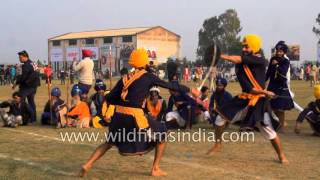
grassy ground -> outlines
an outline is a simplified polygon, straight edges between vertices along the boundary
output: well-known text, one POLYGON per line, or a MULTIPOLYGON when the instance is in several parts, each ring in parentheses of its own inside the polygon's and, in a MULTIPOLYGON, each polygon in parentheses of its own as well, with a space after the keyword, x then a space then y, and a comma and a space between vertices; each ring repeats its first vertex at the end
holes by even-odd
MULTIPOLYGON (((259 133, 256 133, 255 142, 239 143, 226 143, 224 147, 224 151, 211 157, 206 156, 205 153, 212 144, 203 142, 188 142, 190 143, 177 142, 169 143, 162 164, 163 169, 169 173, 168 179, 290 179, 305 179, 307 178, 318 179, 320 175, 320 139, 316 137, 311 136, 311 130, 306 122, 302 127, 302 134, 298 135, 294 134, 293 131, 295 120, 298 114, 294 109, 287 113, 288 127, 286 133, 280 134, 285 151, 290 161, 290 165, 284 166, 278 163, 274 152, 269 142, 263 138, 259 133)), ((66 129, 58 130, 51 127, 36 125, 21 127, 16 129, 0 128, 0 179, 75 179, 78 171, 81 165, 88 157, 100 142, 91 143, 87 142, 79 143, 61 142, 59 132, 81 131, 85 130, 66 129)), ((95 166, 89 174, 87 179, 150 179, 149 173, 152 162, 153 152, 143 156, 127 157, 121 157, 115 148, 106 154, 95 166)), ((306 82, 296 81, 292 81, 292 88, 296 94, 295 99, 300 105, 304 106, 313 99, 312 90, 306 82)), ((36 98, 39 116, 47 99, 47 90, 46 86, 41 86, 38 90, 36 98)), ((0 87, 0 100, 5 100, 11 95, 12 91, 9 87, 0 87)), ((239 87, 237 83, 230 83, 228 89, 234 94, 239 92, 239 87)), ((194 127, 192 131, 197 131, 198 128, 205 128, 209 131, 213 131, 212 127, 207 124, 200 124, 194 127)), ((94 129, 90 129, 85 131, 104 133, 105 129, 100 130, 94 129)), ((161 94, 165 97, 168 97, 168 92, 163 90, 161 94)), ((233 126, 227 131, 236 131, 237 127, 233 126)), ((66 86, 59 86, 65 93, 66 86)), ((192 86, 195 84, 187 84, 192 86)))

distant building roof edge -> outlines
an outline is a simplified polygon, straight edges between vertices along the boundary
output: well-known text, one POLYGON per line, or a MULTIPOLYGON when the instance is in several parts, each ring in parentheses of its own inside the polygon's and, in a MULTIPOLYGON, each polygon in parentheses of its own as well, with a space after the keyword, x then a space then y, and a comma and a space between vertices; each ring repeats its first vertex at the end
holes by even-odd
POLYGON ((150 30, 156 28, 162 28, 171 33, 172 33, 180 38, 181 38, 181 36, 161 26, 152 26, 148 27, 137 27, 119 28, 114 28, 102 30, 83 31, 79 32, 73 32, 65 33, 60 35, 54 36, 48 39, 48 41, 59 40, 77 39, 92 38, 97 37, 101 37, 101 35, 93 36, 87 36, 89 37, 83 36, 78 36, 70 38, 65 37, 65 36, 74 34, 79 33, 91 33, 107 31, 125 30, 129 30, 131 29, 134 31, 131 33, 127 33, 129 32, 124 33, 120 33, 116 35, 112 35, 114 36, 131 35, 136 35, 150 30))

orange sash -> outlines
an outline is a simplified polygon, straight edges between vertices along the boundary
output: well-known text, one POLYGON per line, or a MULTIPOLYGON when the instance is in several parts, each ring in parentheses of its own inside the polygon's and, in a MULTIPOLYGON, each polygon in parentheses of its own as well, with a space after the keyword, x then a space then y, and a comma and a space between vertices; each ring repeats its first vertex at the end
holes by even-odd
POLYGON ((149 124, 147 119, 144 114, 144 111, 140 108, 127 107, 121 106, 116 106, 116 112, 123 114, 129 115, 134 117, 136 122, 137 127, 140 129, 145 129, 149 127, 149 124))
POLYGON ((159 99, 156 105, 157 106, 153 106, 152 102, 151 102, 149 98, 147 101, 147 108, 149 112, 150 112, 152 117, 157 117, 161 110, 162 106, 162 100, 159 99))
MULTIPOLYGON (((255 106, 258 101, 261 97, 265 97, 265 95, 263 94, 255 94, 247 93, 243 93, 237 96, 242 99, 249 99, 249 106, 255 106)), ((258 82, 257 82, 248 66, 247 65, 243 65, 244 70, 250 82, 253 86, 254 88, 259 90, 263 90, 263 89, 258 82)))
POLYGON ((131 84, 136 80, 140 78, 143 74, 147 73, 147 71, 143 69, 141 70, 136 70, 133 72, 126 75, 122 78, 123 83, 123 87, 121 95, 122 100, 126 101, 125 100, 126 98, 128 93, 128 89, 131 84))

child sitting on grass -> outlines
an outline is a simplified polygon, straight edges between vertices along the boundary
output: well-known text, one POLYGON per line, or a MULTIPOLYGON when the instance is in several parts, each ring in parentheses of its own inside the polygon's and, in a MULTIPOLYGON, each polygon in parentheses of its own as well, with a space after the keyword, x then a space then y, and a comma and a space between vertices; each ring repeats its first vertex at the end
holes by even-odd
POLYGON ((61 99, 60 100, 61 93, 60 89, 56 87, 51 90, 51 103, 49 99, 44 108, 44 111, 42 115, 41 120, 42 125, 57 125, 55 126, 60 127, 66 123, 61 123, 60 115, 62 112, 66 113, 66 106, 65 102, 61 99))
POLYGON ((94 128, 102 128, 103 126, 107 126, 110 123, 112 115, 114 114, 115 106, 110 104, 106 102, 105 96, 110 92, 106 90, 106 86, 102 80, 98 79, 97 78, 95 85, 94 90, 95 88, 96 93, 91 96, 90 99, 90 108, 92 116, 92 124, 94 128))
POLYGON ((301 133, 300 126, 303 122, 305 118, 306 119, 310 125, 313 131, 313 135, 316 136, 320 137, 320 85, 316 85, 314 88, 314 95, 316 99, 315 101, 310 102, 306 108, 300 113, 296 121, 295 132, 297 134, 301 133))
POLYGON ((27 125, 33 114, 31 109, 27 103, 22 100, 22 95, 18 92, 14 92, 12 95, 12 100, 5 101, 1 103, 0 104, 0 115, 4 123, 5 128, 6 127, 12 127, 14 128, 20 125, 27 125), (8 108, 9 106, 9 110, 7 113, 3 108, 8 108))
POLYGON ((74 85, 71 91, 72 101, 72 106, 68 113, 67 114, 68 126, 80 128, 88 128, 91 126, 89 126, 91 118, 90 111, 88 106, 86 102, 81 101, 81 99, 82 91, 78 85, 74 85))

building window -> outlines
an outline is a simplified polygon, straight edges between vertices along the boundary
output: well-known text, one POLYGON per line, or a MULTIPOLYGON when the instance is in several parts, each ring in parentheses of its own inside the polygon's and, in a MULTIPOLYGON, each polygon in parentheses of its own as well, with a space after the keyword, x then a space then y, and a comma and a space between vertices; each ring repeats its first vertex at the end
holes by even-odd
POLYGON ((93 45, 94 43, 94 39, 92 38, 88 39, 86 39, 85 42, 87 45, 93 45))
POLYGON ((77 40, 76 39, 72 39, 70 40, 69 41, 69 46, 76 46, 77 44, 77 40))
POLYGON ((132 36, 123 36, 122 38, 122 42, 132 42, 132 36))
POLYGON ((61 44, 61 42, 56 40, 54 41, 52 41, 52 45, 55 46, 60 46, 61 44))
POLYGON ((108 44, 113 43, 113 38, 111 37, 105 37, 104 40, 104 44, 108 44))

